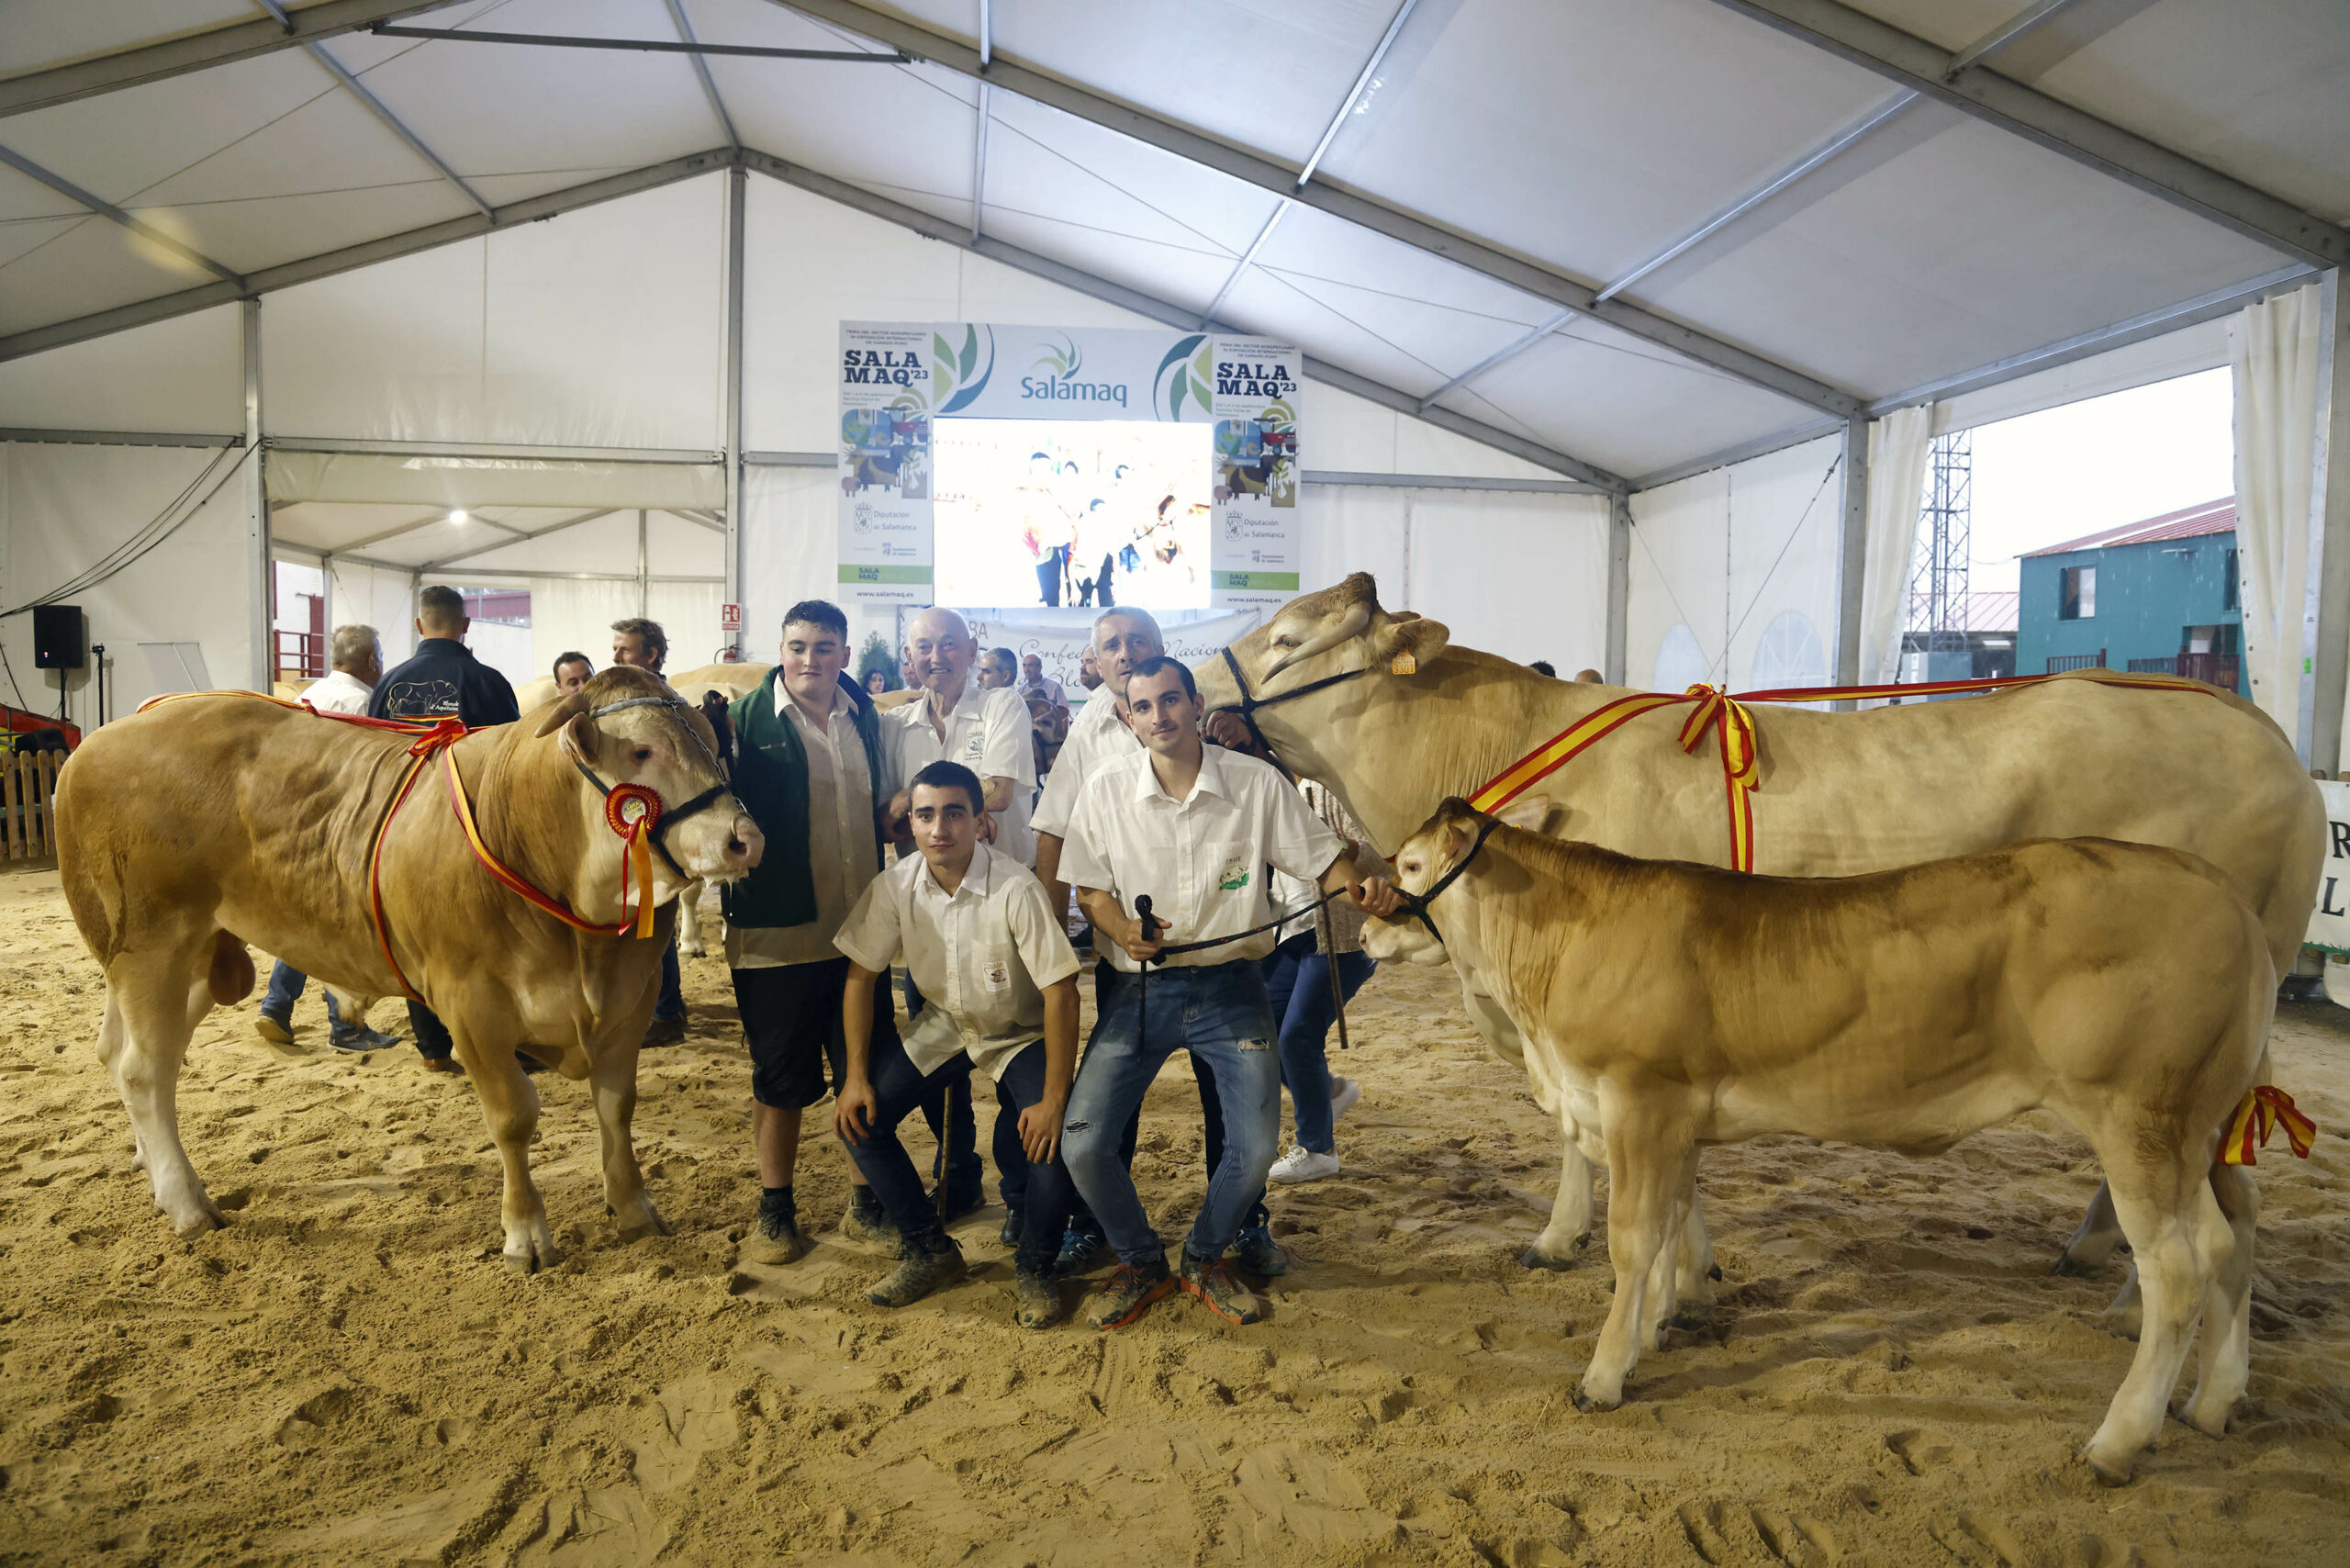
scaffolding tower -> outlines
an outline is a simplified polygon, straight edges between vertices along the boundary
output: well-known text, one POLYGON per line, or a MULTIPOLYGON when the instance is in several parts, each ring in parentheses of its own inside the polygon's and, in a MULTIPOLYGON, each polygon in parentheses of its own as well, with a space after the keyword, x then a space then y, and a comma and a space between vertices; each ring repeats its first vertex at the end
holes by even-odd
POLYGON ((1972 452, 1971 431, 1960 430, 1933 439, 1930 453, 1930 466, 1910 586, 1909 646, 1927 655, 1927 678, 1949 678, 1936 655, 1967 653, 1971 511, 1972 452))

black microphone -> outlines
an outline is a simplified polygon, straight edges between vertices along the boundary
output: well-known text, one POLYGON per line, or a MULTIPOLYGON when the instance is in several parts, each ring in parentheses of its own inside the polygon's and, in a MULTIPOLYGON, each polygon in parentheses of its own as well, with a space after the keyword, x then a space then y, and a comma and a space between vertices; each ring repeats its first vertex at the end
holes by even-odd
MULTIPOLYGON (((1137 894, 1135 902, 1136 914, 1140 924, 1142 936, 1147 940, 1152 936, 1155 924, 1152 913, 1152 900, 1148 894, 1137 894)), ((1141 962, 1146 966, 1151 959, 1146 959, 1141 962)))

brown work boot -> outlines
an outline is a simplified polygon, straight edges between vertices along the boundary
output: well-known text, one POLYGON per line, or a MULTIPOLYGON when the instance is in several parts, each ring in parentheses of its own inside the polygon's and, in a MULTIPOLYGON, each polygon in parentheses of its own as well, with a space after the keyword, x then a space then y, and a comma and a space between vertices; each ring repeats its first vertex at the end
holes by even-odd
POLYGON ((790 1264, 805 1254, 809 1245, 797 1222, 795 1200, 787 1188, 775 1196, 763 1193, 753 1230, 743 1245, 742 1255, 750 1261, 770 1265, 790 1264))
POLYGON ((1121 1263, 1089 1299, 1088 1320, 1097 1328, 1108 1329, 1125 1327, 1139 1318, 1151 1304, 1172 1293, 1177 1283, 1162 1260, 1145 1268, 1121 1263))
POLYGON ((1204 1261, 1194 1259, 1186 1251, 1179 1278, 1182 1289, 1194 1295, 1224 1320, 1237 1325, 1255 1324, 1264 1316, 1263 1301, 1241 1283, 1229 1262, 1221 1259, 1204 1261))
POLYGON ((897 1307, 909 1305, 940 1286, 963 1278, 966 1262, 957 1242, 942 1234, 937 1238, 944 1250, 934 1250, 909 1243, 895 1271, 869 1292, 867 1299, 876 1305, 897 1307))
POLYGON ((1023 1328, 1041 1329, 1051 1326, 1061 1319, 1065 1310, 1058 1286, 1044 1274, 1024 1271, 1015 1275, 1016 1321, 1023 1328))

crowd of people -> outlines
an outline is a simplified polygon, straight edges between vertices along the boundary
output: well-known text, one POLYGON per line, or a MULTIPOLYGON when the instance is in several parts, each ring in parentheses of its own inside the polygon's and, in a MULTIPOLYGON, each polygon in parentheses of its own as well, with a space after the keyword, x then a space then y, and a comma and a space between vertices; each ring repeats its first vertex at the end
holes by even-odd
MULTIPOLYGON (((979 647, 960 615, 932 608, 909 623, 901 654, 903 691, 878 691, 853 678, 845 614, 813 599, 786 613, 776 667, 731 707, 733 791, 767 837, 761 864, 722 892, 726 958, 752 1070, 752 1137, 761 1191, 744 1255, 784 1266, 809 1249, 793 1193, 808 1110, 828 1097, 853 1183, 842 1234, 890 1248, 898 1267, 870 1292, 875 1304, 901 1306, 961 1276, 966 1262, 946 1226, 985 1203, 969 1084, 976 1072, 994 1083, 997 1109, 990 1146, 1015 1262, 1018 1322, 1043 1328, 1065 1316, 1064 1282, 1115 1262, 1086 1306, 1096 1327, 1122 1327, 1179 1288, 1234 1324, 1263 1316, 1250 1282, 1288 1268, 1270 1230, 1267 1186, 1338 1174, 1335 1128, 1360 1091, 1326 1066, 1326 1036, 1339 1004, 1370 977, 1360 923, 1397 906, 1382 864, 1338 799, 1255 756, 1244 724, 1203 712, 1195 683, 1145 609, 1104 609, 1081 664, 1079 707, 1034 655, 979 647), (1197 1216, 1171 1263, 1129 1176, 1145 1093, 1175 1050, 1191 1054, 1204 1126, 1206 1185, 1197 1216), (942 1151, 928 1186, 897 1133, 919 1111, 942 1151), (1096 1021, 1080 1059, 1078 1040, 1080 952, 1091 958, 1096 1021), (1282 1090, 1293 1104, 1294 1144, 1279 1153, 1282 1090), (890 976, 903 970, 902 1028, 890 976)), ((331 674, 305 693, 314 705, 403 720, 499 724, 520 718, 509 684, 468 650, 463 597, 439 586, 420 594, 417 654, 387 673, 372 628, 338 629, 331 674)), ((610 660, 661 673, 668 641, 655 622, 616 622, 610 660)), ((682 1040, 688 1025, 673 944, 644 1045, 682 1040)), ((258 1027, 286 1043, 304 976, 279 964, 258 1027)), ((456 1073, 448 1031, 421 1002, 409 1002, 410 1028, 429 1069, 456 1073)), ((395 1044, 328 999, 332 1045, 360 1051, 395 1044)), ((578 690, 595 671, 588 655, 572 651, 551 666, 558 693, 578 690)))

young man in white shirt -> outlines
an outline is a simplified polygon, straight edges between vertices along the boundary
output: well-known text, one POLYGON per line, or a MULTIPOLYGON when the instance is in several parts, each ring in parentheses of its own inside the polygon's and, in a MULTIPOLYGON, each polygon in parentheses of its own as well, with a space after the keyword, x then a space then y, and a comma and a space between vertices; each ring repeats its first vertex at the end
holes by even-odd
MULTIPOLYGON (((911 779, 932 762, 951 761, 967 767, 982 780, 983 810, 994 818, 993 852, 1024 867, 1034 861, 1035 848, 1028 823, 1035 786, 1030 721, 1025 703, 1008 689, 983 689, 970 679, 978 648, 966 622, 954 610, 933 607, 919 613, 909 625, 902 657, 920 697, 881 714, 880 728, 889 769, 887 826, 894 836, 904 829, 911 779)), ((952 1133, 958 1153, 945 1174, 950 1219, 978 1208, 984 1203, 983 1176, 969 1105, 957 1103, 952 1133)), ((1012 1128, 1017 1114, 1001 1097, 994 1139, 1008 1206, 1016 1205, 1021 1182, 1001 1169, 1008 1160, 1018 1165, 1018 1140, 1012 1128)), ((920 1010, 919 980, 908 996, 909 1013, 920 1010)), ((925 1112, 934 1120, 948 1108, 941 1102, 925 1112)))
MULTIPOLYGON (((1076 1050, 1078 961, 1035 876, 978 839, 984 788, 972 771, 951 760, 920 768, 910 783, 910 818, 917 849, 872 883, 834 939, 850 966, 842 1001, 848 1070, 837 1101, 836 1127, 903 1240, 899 1269, 868 1295, 877 1305, 903 1306, 961 1274, 964 1266, 895 1130, 907 1115, 977 1066, 996 1082, 1000 1099, 1016 1108, 1016 1139, 1035 1187, 1069 1184, 1057 1155, 1076 1050), (902 1036, 872 1040, 877 984, 901 954, 924 1002, 902 1036)), ((1016 1264, 1020 1322, 1041 1327, 1059 1316, 1058 1296, 1049 1282, 1056 1245, 1023 1242, 1016 1264)))
MULTIPOLYGON (((767 852, 744 879, 724 889, 726 953, 753 1070, 753 1132, 763 1196, 744 1253, 755 1262, 789 1263, 806 1250, 792 1188, 804 1109, 825 1096, 828 1063, 835 1090, 846 1081, 840 1001, 849 962, 833 946, 835 932, 881 868, 878 806, 887 798, 880 735, 871 704, 841 676, 849 657, 845 614, 830 602, 809 599, 787 611, 777 668, 729 709, 736 752, 730 783, 767 839, 767 852)), ((853 1193, 851 1219, 878 1220, 878 1206, 860 1183, 853 1193)), ((894 1014, 882 990, 874 1030, 894 1039, 894 1014)))
POLYGON ((1103 1224, 1122 1263, 1093 1297, 1089 1318, 1102 1328, 1127 1325, 1178 1283, 1231 1323, 1257 1322, 1263 1307, 1223 1260, 1273 1163, 1279 1134, 1280 1074, 1275 1025, 1258 963, 1274 946, 1270 931, 1242 936, 1274 917, 1263 873, 1267 864, 1329 890, 1348 889, 1368 908, 1394 907, 1384 882, 1363 883, 1339 839, 1270 765, 1203 741, 1196 686, 1187 666, 1164 656, 1136 664, 1125 686, 1130 724, 1146 750, 1104 760, 1087 780, 1069 822, 1061 861, 1115 967, 1064 1122, 1063 1155, 1079 1191, 1103 1224), (1117 1150, 1119 1135, 1168 1056, 1183 1047, 1215 1077, 1224 1119, 1223 1151, 1174 1276, 1117 1150), (1183 946, 1236 937, 1202 949, 1162 955, 1166 944, 1183 946), (1135 913, 1138 894, 1155 901, 1148 926, 1135 913), (1164 963, 1144 981, 1145 965, 1164 963))
MULTIPOLYGON (((349 624, 336 628, 330 644, 332 670, 304 691, 301 700, 319 711, 360 716, 367 714, 374 687, 383 673, 379 633, 371 625, 349 624)), ((281 1045, 294 1044, 291 1013, 307 984, 307 976, 281 961, 275 963, 256 1022, 256 1032, 263 1038, 281 1045)), ((368 1051, 396 1046, 398 1041, 366 1025, 364 1020, 345 1022, 334 993, 326 991, 330 1046, 345 1050, 368 1051)))

